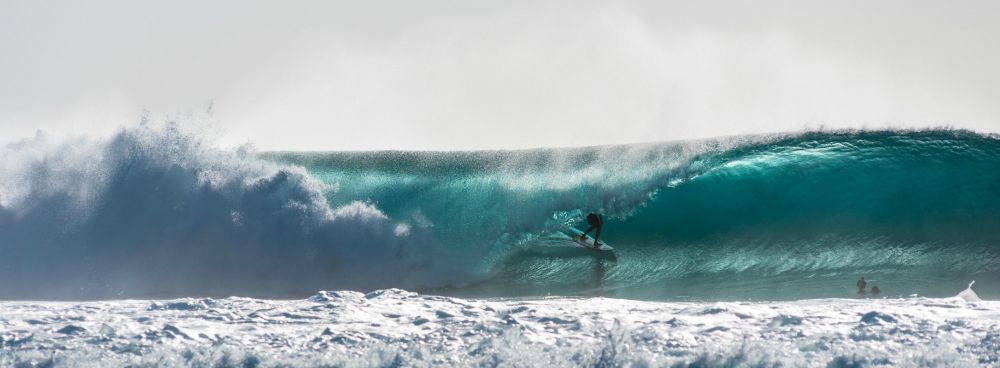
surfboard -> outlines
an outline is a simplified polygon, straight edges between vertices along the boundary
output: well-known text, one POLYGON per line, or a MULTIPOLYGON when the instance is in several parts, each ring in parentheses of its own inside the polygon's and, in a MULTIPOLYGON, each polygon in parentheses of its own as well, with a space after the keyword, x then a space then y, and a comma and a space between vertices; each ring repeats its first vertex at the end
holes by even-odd
POLYGON ((599 251, 611 251, 615 249, 603 241, 599 242, 599 248, 594 248, 594 239, 588 235, 582 241, 580 237, 584 232, 572 227, 565 230, 564 233, 569 236, 572 241, 579 246, 586 248, 590 250, 599 251))

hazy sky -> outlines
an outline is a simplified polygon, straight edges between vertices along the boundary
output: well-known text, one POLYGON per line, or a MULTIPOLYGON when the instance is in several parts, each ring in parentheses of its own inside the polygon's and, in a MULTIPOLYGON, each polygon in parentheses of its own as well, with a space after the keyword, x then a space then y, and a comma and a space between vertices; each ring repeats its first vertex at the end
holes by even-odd
POLYGON ((251 142, 261 150, 471 149, 590 145, 841 127, 859 128, 949 126, 1000 133, 1000 1, 620 1, 341 1, 40 1, 0 0, 0 143, 31 137, 38 129, 53 135, 84 134, 101 136, 136 123, 146 110, 153 118, 172 117, 216 131, 224 145, 251 142))

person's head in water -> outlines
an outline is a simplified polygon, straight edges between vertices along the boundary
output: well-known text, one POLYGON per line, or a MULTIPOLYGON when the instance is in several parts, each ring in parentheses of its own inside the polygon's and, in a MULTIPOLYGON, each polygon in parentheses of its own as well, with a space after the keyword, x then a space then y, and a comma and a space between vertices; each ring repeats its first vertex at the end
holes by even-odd
POLYGON ((874 295, 876 295, 880 293, 880 290, 877 285, 873 285, 871 289, 871 293, 874 295))

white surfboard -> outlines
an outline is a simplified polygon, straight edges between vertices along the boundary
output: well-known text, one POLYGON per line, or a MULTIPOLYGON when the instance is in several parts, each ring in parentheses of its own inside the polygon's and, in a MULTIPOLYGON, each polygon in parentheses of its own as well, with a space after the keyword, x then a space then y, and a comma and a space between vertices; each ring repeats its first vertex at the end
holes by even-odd
POLYGON ((594 247, 594 239, 588 235, 581 239, 580 235, 583 235, 583 232, 575 228, 568 228, 565 232, 566 235, 569 236, 574 243, 580 246, 591 250, 600 251, 611 251, 615 249, 603 241, 598 243, 600 247, 594 247))

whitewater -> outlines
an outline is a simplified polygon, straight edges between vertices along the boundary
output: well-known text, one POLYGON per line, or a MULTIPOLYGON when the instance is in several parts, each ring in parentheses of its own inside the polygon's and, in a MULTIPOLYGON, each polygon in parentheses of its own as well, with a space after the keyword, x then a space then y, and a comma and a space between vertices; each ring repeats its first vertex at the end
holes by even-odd
POLYGON ((869 300, 822 299, 787 302, 652 302, 599 298, 582 299, 484 300, 421 295, 391 288, 364 294, 352 291, 322 292, 306 299, 281 301, 233 297, 222 299, 131 300, 98 302, 0 302, 0 364, 7 366, 191 366, 200 367, 359 366, 397 367, 408 366, 554 366, 558 367, 667 366, 681 367, 786 366, 835 367, 886 366, 995 366, 1000 363, 1000 303, 961 298, 869 300))
POLYGON ((0 364, 18 366, 535 366, 545 364, 559 366, 989 366, 997 364, 1000 336, 1000 244, 1000 137, 951 129, 811 132, 580 148, 457 152, 257 152, 250 148, 223 149, 176 124, 144 123, 104 138, 51 139, 43 134, 1 147, 0 169, 0 364), (567 242, 560 229, 579 226, 590 211, 606 216, 602 238, 615 245, 615 253, 595 253, 567 242), (858 294, 853 284, 860 276, 881 287, 882 295, 858 294))

